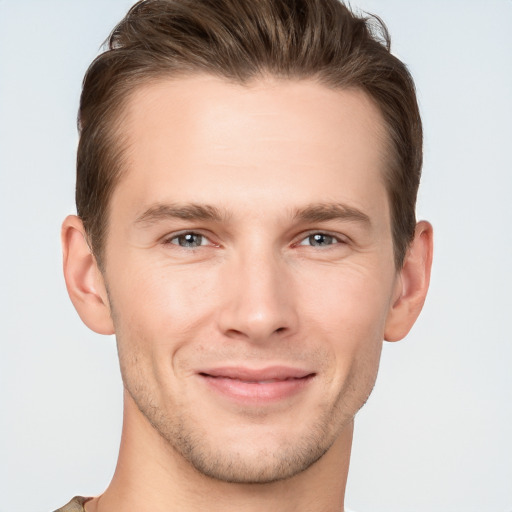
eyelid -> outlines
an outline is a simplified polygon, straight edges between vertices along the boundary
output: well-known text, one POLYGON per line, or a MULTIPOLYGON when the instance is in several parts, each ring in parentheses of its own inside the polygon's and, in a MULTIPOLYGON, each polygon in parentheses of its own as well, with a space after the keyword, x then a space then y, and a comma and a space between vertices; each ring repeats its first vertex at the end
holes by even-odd
MULTIPOLYGON (((204 237, 210 243, 202 247, 212 246, 219 247, 220 245, 212 240, 213 237, 209 234, 205 233, 205 231, 201 229, 185 229, 170 233, 168 233, 161 238, 160 242, 165 245, 167 244, 176 246, 180 248, 179 244, 173 244, 171 241, 181 236, 192 234, 204 237)), ((189 250, 194 248, 190 248, 189 250)))
MULTIPOLYGON (((210 232, 206 232, 206 230, 200 229, 185 229, 174 232, 168 233, 160 238, 160 243, 175 245, 181 247, 177 244, 172 244, 171 241, 181 236, 189 234, 193 234, 201 236, 207 239, 209 243, 208 246, 220 247, 221 244, 213 240, 214 238, 210 232)), ((347 244, 351 242, 351 238, 346 235, 341 233, 328 230, 317 229, 313 229, 302 233, 295 237, 295 240, 292 244, 292 246, 299 246, 304 240, 313 235, 320 234, 330 236, 336 240, 336 244, 332 245, 343 244, 347 244)))
POLYGON ((293 243, 293 246, 299 246, 305 240, 309 237, 319 234, 324 235, 331 237, 335 239, 337 243, 332 245, 343 244, 347 244, 351 242, 350 237, 341 233, 328 230, 317 229, 313 229, 302 233, 296 237, 296 242, 293 243))

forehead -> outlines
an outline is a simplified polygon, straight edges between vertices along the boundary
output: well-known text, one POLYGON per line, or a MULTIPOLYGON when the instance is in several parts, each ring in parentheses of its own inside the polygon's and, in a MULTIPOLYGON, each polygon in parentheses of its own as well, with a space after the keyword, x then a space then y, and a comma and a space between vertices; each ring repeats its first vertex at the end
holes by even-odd
POLYGON ((132 208, 141 211, 150 204, 172 202, 226 203, 226 207, 275 209, 321 201, 339 201, 374 210, 377 215, 387 208, 383 175, 385 166, 386 134, 382 118, 376 106, 361 90, 335 90, 310 80, 282 80, 271 78, 260 79, 246 85, 235 84, 206 75, 175 79, 164 79, 139 87, 128 99, 121 127, 122 134, 128 148, 124 175, 113 195, 113 206, 120 197, 127 198, 132 208))

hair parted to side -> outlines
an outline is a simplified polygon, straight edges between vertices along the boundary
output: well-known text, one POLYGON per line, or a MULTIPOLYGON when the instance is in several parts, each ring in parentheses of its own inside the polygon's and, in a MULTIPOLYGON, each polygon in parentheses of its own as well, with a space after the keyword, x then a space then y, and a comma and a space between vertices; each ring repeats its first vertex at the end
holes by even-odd
POLYGON ((107 50, 95 59, 85 75, 78 118, 80 137, 77 159, 77 177, 76 194, 77 212, 83 221, 88 238, 99 265, 103 269, 104 249, 108 228, 109 199, 123 171, 122 109, 129 95, 140 85, 161 77, 206 73, 242 84, 266 75, 289 79, 313 79, 331 88, 357 88, 367 93, 379 107, 389 135, 390 151, 385 179, 390 204, 396 267, 400 268, 415 229, 415 206, 422 165, 422 129, 413 80, 404 64, 390 53, 390 39, 385 25, 375 16, 358 17, 338 0, 142 0, 134 5, 109 36, 107 50))

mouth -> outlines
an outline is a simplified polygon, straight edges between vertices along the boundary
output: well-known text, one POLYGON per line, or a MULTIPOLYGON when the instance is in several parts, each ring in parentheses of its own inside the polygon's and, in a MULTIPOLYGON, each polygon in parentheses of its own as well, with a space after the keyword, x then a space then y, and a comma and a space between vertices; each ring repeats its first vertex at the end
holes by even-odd
POLYGON ((212 391, 237 402, 251 403, 273 402, 286 399, 302 391, 316 377, 314 372, 296 368, 278 366, 259 369, 252 369, 241 367, 227 367, 211 369, 198 372, 199 376, 212 391))

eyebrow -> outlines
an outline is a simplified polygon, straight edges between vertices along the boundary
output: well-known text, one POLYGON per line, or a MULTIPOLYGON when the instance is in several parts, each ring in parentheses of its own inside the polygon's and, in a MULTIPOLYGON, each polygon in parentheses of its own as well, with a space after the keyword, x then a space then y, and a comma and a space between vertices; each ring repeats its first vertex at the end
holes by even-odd
POLYGON ((209 205, 195 204, 157 204, 150 207, 135 219, 135 224, 150 224, 167 219, 198 220, 205 220, 221 222, 227 216, 221 212, 218 208, 209 205))
POLYGON ((300 221, 309 222, 319 222, 339 219, 342 220, 356 221, 370 226, 371 224, 370 217, 359 209, 339 203, 320 203, 318 204, 314 204, 302 209, 296 210, 293 217, 300 221))
MULTIPOLYGON (((225 221, 230 215, 211 205, 191 203, 183 204, 163 204, 159 203, 151 206, 135 219, 135 225, 144 225, 156 223, 160 221, 168 219, 196 220, 219 222, 225 221)), ((371 222, 369 216, 360 210, 356 208, 340 203, 316 203, 303 208, 294 210, 292 214, 292 218, 301 222, 320 222, 332 220, 341 220, 356 221, 370 226, 371 222)))

